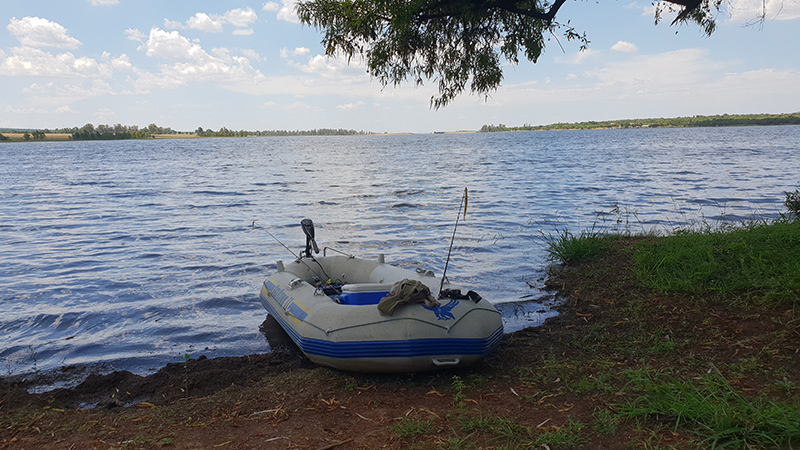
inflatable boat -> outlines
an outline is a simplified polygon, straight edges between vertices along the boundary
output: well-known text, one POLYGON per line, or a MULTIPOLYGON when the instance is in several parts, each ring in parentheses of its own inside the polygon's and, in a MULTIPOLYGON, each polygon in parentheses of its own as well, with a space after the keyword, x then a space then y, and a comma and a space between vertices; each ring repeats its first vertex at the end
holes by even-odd
POLYGON ((319 257, 312 222, 306 218, 301 224, 306 235, 306 250, 294 261, 289 263, 277 262, 277 271, 264 281, 260 295, 261 302, 306 356, 314 363, 346 371, 367 372, 414 372, 466 366, 481 360, 497 346, 503 335, 501 315, 492 304, 473 291, 466 291, 445 279, 436 278, 430 270, 410 270, 385 263, 383 255, 372 261, 343 254, 329 256, 327 247, 319 257), (411 291, 415 294, 408 298, 403 296, 411 291))

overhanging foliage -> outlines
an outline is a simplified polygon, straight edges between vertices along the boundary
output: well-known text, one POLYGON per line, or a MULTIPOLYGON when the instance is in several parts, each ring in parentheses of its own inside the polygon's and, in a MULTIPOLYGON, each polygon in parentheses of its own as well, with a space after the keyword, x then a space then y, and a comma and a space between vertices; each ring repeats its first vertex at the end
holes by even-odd
MULTIPOLYGON (((436 109, 449 103, 469 86, 472 93, 485 96, 497 89, 503 77, 502 60, 517 65, 520 54, 535 63, 544 51, 547 36, 560 34, 567 40, 577 40, 583 50, 590 44, 588 38, 569 24, 557 22, 555 16, 566 0, 544 1, 482 0, 308 0, 298 3, 297 12, 302 23, 316 27, 324 32, 323 44, 327 55, 341 54, 350 59, 358 55, 365 59, 368 72, 385 86, 396 85, 411 80, 418 86, 431 79, 438 85, 438 94, 431 98, 431 106, 436 109)), ((712 33, 715 25, 711 11, 719 8, 720 0, 663 0, 657 9, 656 23, 665 9, 683 8, 673 23, 691 21, 700 24, 706 34, 712 33)))

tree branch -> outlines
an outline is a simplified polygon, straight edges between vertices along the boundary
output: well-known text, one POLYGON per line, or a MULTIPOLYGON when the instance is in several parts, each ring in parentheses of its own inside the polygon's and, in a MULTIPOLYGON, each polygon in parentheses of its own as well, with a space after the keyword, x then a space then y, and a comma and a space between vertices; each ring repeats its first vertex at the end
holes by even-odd
POLYGON ((544 21, 551 22, 560 8, 567 0, 557 0, 546 13, 535 9, 529 9, 519 8, 517 4, 519 0, 475 0, 466 2, 462 0, 444 0, 432 4, 423 9, 417 17, 417 22, 423 22, 429 20, 448 17, 457 16, 463 13, 459 9, 470 3, 474 11, 488 11, 494 9, 498 9, 544 21))
POLYGON ((528 17, 545 21, 549 24, 554 19, 556 14, 566 1, 567 0, 556 0, 545 13, 535 9, 524 9, 517 6, 518 1, 514 0, 499 0, 487 3, 490 5, 494 4, 497 8, 528 17))

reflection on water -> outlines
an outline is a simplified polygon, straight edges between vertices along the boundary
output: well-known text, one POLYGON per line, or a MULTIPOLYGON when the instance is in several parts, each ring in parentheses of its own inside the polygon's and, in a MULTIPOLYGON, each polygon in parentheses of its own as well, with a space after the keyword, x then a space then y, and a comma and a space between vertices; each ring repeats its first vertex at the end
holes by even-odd
POLYGON ((267 341, 270 349, 275 350, 279 349, 299 352, 300 351, 288 334, 287 334, 274 317, 267 315, 265 319, 259 327, 259 331, 263 334, 267 341))

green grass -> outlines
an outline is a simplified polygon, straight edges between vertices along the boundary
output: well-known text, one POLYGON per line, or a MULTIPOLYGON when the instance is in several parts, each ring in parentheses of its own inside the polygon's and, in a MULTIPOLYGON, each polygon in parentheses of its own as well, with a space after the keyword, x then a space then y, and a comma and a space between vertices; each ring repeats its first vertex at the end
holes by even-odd
POLYGON ((753 399, 747 398, 736 392, 727 380, 716 372, 699 380, 683 381, 675 379, 649 378, 644 395, 620 406, 620 415, 624 417, 641 418, 672 422, 675 428, 688 428, 694 430, 707 448, 773 448, 800 444, 800 407, 769 401, 761 397, 753 399))
MULTIPOLYGON (((643 286, 657 291, 668 292, 702 293, 715 292, 734 295, 760 296, 767 301, 791 304, 800 300, 800 221, 786 218, 771 222, 752 222, 736 225, 724 224, 715 229, 680 231, 674 235, 644 241, 637 244, 633 258, 636 274, 643 286)), ((564 228, 553 235, 545 235, 549 257, 569 265, 590 260, 602 254, 611 244, 615 236, 590 230, 575 234, 564 228)))
POLYGON ((469 433, 484 433, 488 432, 494 434, 507 441, 516 442, 528 437, 532 430, 528 427, 516 424, 513 420, 497 416, 481 416, 479 417, 463 417, 459 419, 461 426, 461 431, 469 433))
POLYGON ((585 444, 586 440, 582 436, 582 431, 584 426, 581 422, 574 421, 570 418, 565 426, 555 431, 548 431, 539 436, 533 443, 532 448, 560 448, 569 449, 578 448, 585 444))
POLYGON ((618 416, 606 409, 598 409, 591 415, 594 420, 593 429, 599 433, 612 435, 616 434, 620 420, 618 416))
POLYGON ((742 293, 763 295, 765 299, 790 303, 797 301, 800 294, 800 221, 781 220, 773 223, 749 223, 733 229, 685 232, 676 235, 638 244, 634 256, 637 274, 644 285, 655 290, 694 293, 714 291, 735 295, 742 293))
POLYGON ((551 260, 558 260, 568 264, 572 264, 587 260, 597 256, 607 249, 611 235, 594 231, 594 229, 589 230, 585 230, 576 235, 565 228, 560 230, 557 228, 555 234, 547 234, 543 233, 547 247, 547 251, 551 260))
POLYGON ((530 427, 517 424, 514 420, 490 415, 486 416, 482 415, 477 417, 463 417, 459 419, 461 426, 461 432, 468 433, 467 437, 476 436, 491 436, 487 442, 493 444, 488 448, 554 448, 567 449, 578 448, 586 442, 582 436, 583 424, 570 418, 564 426, 542 432, 530 427))
POLYGON ((435 432, 436 428, 430 420, 412 419, 404 419, 396 424, 389 427, 389 429, 396 433, 401 439, 415 437, 421 435, 430 434, 435 432))

